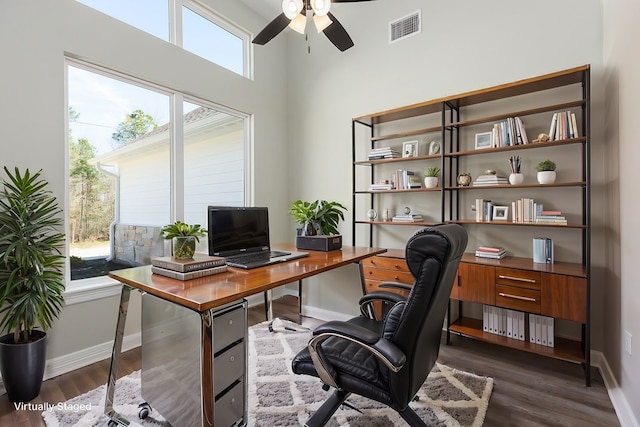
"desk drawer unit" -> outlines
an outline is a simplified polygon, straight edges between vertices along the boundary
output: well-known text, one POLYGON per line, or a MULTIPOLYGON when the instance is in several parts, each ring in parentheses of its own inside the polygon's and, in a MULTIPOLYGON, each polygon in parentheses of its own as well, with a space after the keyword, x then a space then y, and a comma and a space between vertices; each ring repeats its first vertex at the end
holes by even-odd
MULTIPOLYGON (((413 277, 409 271, 406 262, 399 252, 396 256, 385 255, 381 256, 376 256, 365 259, 362 263, 363 275, 365 286, 364 293, 372 292, 379 289, 379 285, 384 282, 397 282, 407 284, 413 284, 413 277)), ((397 292, 400 293, 407 295, 405 292, 397 292)))
POLYGON ((202 332, 202 318, 198 313, 148 294, 142 294, 142 398, 173 426, 190 426, 203 425, 202 402, 202 387, 213 384, 213 415, 215 426, 228 427, 246 423, 246 407, 247 347, 246 301, 235 303, 206 313, 211 317, 212 373, 213 379, 201 379, 202 353, 202 332))
POLYGON ((541 276, 539 272, 534 271, 505 268, 495 268, 495 304, 501 307, 539 314, 541 310, 541 276))

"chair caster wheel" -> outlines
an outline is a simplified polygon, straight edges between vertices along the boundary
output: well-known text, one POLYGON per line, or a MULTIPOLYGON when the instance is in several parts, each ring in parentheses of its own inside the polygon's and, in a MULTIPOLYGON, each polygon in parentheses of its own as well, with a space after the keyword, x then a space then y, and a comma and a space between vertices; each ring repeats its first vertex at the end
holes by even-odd
POLYGON ((145 402, 138 405, 139 410, 138 413, 138 418, 143 419, 147 418, 152 409, 150 405, 145 402))

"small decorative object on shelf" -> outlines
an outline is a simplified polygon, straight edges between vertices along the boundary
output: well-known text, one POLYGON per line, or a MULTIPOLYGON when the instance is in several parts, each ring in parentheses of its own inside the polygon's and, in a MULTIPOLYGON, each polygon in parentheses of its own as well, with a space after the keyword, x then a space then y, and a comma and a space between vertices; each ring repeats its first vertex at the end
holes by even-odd
POLYGON ((540 184, 551 184, 555 182, 556 178, 556 163, 548 159, 543 161, 542 161, 536 166, 537 174, 537 179, 540 184))
POLYGON ((418 155, 418 142, 419 141, 415 140, 413 141, 409 141, 403 142, 403 146, 402 157, 417 157, 418 155))
POLYGON ((520 156, 511 156, 509 159, 510 169, 511 167, 511 173, 509 177, 509 182, 513 185, 517 185, 522 184, 524 180, 524 176, 521 172, 521 160, 520 156))
POLYGON ((548 134, 544 133, 540 133, 536 139, 531 142, 546 142, 550 139, 548 134))
POLYGON ((173 240, 173 257, 180 259, 192 259, 195 252, 196 242, 199 242, 199 237, 203 237, 207 235, 207 230, 203 228, 198 224, 190 225, 180 221, 174 223, 166 226, 161 229, 160 236, 168 240, 173 240))
POLYGON ((374 209, 369 209, 367 212, 367 216, 370 221, 372 221, 376 219, 377 217, 377 211, 374 209))
POLYGON ((436 140, 429 142, 429 155, 436 155, 440 153, 441 145, 439 141, 434 141, 436 140))
POLYGON ((424 173, 425 178, 424 179, 426 188, 434 188, 438 186, 438 176, 440 172, 440 168, 435 166, 433 167, 429 167, 425 168, 424 173))
POLYGON ((394 210, 391 208, 385 208, 383 212, 383 221, 391 221, 394 216, 394 210))
POLYGON ((470 173, 463 172, 459 174, 457 178, 457 182, 459 186, 465 186, 465 187, 470 185, 472 181, 472 178, 470 173))

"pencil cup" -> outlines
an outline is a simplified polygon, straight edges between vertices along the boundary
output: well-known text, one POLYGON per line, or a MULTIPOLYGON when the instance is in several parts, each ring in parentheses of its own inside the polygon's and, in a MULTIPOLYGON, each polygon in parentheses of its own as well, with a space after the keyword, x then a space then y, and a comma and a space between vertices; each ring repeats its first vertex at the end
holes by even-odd
POLYGON ((511 173, 509 176, 509 181, 511 185, 518 185, 523 183, 524 179, 524 175, 521 173, 511 173))

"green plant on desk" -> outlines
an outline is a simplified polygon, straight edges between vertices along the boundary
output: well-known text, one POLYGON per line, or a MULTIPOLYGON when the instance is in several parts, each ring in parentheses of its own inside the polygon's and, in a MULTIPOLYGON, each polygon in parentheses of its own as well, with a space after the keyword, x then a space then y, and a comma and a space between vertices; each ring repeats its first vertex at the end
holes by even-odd
POLYGON ((339 234, 337 227, 340 220, 344 220, 344 215, 343 210, 347 209, 345 206, 337 202, 330 202, 323 200, 317 200, 313 202, 298 200, 293 203, 289 212, 302 227, 302 235, 316 235, 318 234, 331 235, 339 234))
POLYGON ((195 252, 196 242, 199 242, 199 237, 203 237, 207 235, 207 230, 197 224, 190 225, 180 221, 174 223, 166 226, 161 229, 160 236, 167 240, 173 240, 173 257, 181 259, 192 259, 195 252))

